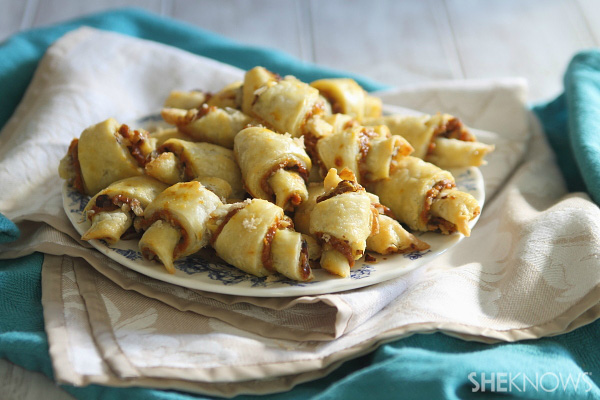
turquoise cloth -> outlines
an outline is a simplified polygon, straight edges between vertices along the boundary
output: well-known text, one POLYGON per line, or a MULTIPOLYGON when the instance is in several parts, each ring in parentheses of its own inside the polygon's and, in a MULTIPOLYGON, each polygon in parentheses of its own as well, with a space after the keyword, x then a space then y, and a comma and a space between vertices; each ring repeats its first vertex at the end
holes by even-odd
POLYGON ((541 121, 550 143, 556 154, 558 163, 562 171, 570 191, 587 191, 596 204, 600 204, 600 65, 600 50, 589 50, 577 54, 570 63, 564 77, 564 93, 549 103, 537 105, 533 109, 541 121))
MULTIPOLYGON (((347 362, 327 377, 298 386, 289 392, 260 397, 271 400, 308 399, 396 399, 400 398, 461 399, 475 399, 489 394, 494 388, 496 397, 541 398, 600 398, 600 320, 573 332, 556 337, 518 343, 489 345, 463 341, 440 334, 416 335, 384 345, 370 354, 347 362)), ((137 10, 122 10, 100 14, 47 28, 37 29, 15 35, 0 45, 0 126, 4 125, 21 98, 40 58, 49 44, 70 30, 85 25, 119 32, 172 45, 243 68, 261 64, 282 74, 293 74, 304 80, 336 75, 340 73, 303 63, 276 51, 243 46, 202 30, 137 10)), ((34 254, 20 259, 0 261, 0 357, 33 371, 39 371, 52 378, 52 371, 40 300, 42 255, 34 254)), ((77 399, 177 400, 207 398, 174 391, 164 391, 141 388, 114 388, 93 385, 83 388, 62 386, 77 399)), ((18 231, 14 225, 0 214, 0 242, 9 242, 17 237, 18 231)), ((380 84, 356 77, 359 82, 369 90, 383 88, 380 84)), ((241 399, 256 399, 258 396, 240 396, 241 399)), ((563 112, 568 108, 563 105, 556 112, 563 112)))

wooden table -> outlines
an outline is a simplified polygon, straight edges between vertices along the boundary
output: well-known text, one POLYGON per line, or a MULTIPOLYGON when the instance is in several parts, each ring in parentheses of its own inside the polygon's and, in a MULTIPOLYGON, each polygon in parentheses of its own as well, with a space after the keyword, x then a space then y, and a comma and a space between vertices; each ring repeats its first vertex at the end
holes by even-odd
MULTIPOLYGON (((243 43, 280 49, 302 60, 363 75, 385 84, 399 86, 450 80, 491 78, 517 76, 526 78, 530 88, 528 98, 530 102, 549 100, 562 91, 562 76, 571 58, 576 52, 599 45, 600 34, 600 2, 593 0, 428 0, 421 1, 397 0, 194 0, 96 0, 92 2, 77 0, 0 0, 0 41, 21 30, 57 23, 90 13, 122 6, 136 6, 218 33, 243 43)), ((0 386, 3 398, 25 400, 42 398, 49 400, 73 398, 41 374, 27 371, 4 360, 0 360, 0 386)))

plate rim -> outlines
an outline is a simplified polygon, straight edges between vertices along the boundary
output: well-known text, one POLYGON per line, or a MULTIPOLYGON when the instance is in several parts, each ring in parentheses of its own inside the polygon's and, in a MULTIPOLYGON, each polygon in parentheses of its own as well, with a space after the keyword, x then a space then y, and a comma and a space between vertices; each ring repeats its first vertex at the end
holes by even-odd
MULTIPOLYGON (((441 241, 444 246, 417 254, 415 258, 396 269, 390 268, 377 272, 377 277, 371 277, 370 266, 374 266, 393 263, 398 258, 409 258, 415 253, 384 255, 376 255, 377 259, 384 260, 373 263, 366 263, 363 258, 357 261, 357 265, 363 264, 361 268, 352 270, 356 273, 366 268, 367 277, 358 278, 345 278, 335 277, 322 270, 313 270, 315 277, 325 275, 327 279, 305 283, 301 282, 285 283, 285 280, 271 282, 272 284, 283 283, 277 286, 263 286, 259 287, 235 284, 226 284, 221 281, 208 277, 209 281, 194 279, 194 274, 189 274, 178 268, 175 274, 169 274, 160 263, 143 260, 143 264, 134 261, 116 251, 133 240, 124 240, 117 243, 118 247, 111 247, 99 240, 90 240, 89 243, 97 250, 119 264, 148 277, 164 282, 191 289, 228 295, 259 297, 295 297, 338 293, 362 288, 385 282, 406 275, 433 260, 462 241, 465 237, 458 232, 448 235, 433 232, 417 233, 420 237, 429 235, 429 239, 423 239, 430 242, 435 237, 434 244, 441 241)), ((79 234, 83 234, 89 225, 81 213, 77 214, 73 211, 71 198, 70 194, 79 194, 64 181, 62 191, 64 210, 69 220, 79 234)), ((456 177, 464 173, 475 174, 471 179, 475 182, 475 190, 468 190, 478 201, 482 210, 485 203, 485 190, 483 177, 478 167, 467 167, 449 170, 456 177)), ((475 226, 481 214, 468 223, 471 228, 475 226)), ((248 274, 250 280, 256 278, 248 274)), ((457 179, 457 187, 461 184, 457 179)), ((197 273, 202 276, 207 273, 197 273)))

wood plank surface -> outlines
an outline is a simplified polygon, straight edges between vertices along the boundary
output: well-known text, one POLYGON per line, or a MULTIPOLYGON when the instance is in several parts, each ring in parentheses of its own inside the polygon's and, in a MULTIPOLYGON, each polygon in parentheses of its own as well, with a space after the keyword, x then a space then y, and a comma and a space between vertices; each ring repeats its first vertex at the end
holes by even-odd
POLYGON ((50 24, 97 11, 126 6, 136 6, 181 20, 247 44, 279 49, 305 61, 315 62, 325 66, 361 74, 390 85, 402 85, 452 79, 472 79, 505 76, 522 76, 530 82, 530 100, 549 99, 561 90, 562 75, 570 59, 577 51, 595 46, 600 40, 600 25, 594 22, 600 20, 600 3, 596 0, 513 0, 493 1, 471 0, 428 0, 415 2, 410 0, 291 0, 283 2, 276 0, 196 0, 102 0, 91 2, 75 0, 0 0, 4 13, 0 13, 0 39, 21 29, 50 24))
POLYGON ((278 49, 290 54, 302 60, 310 60, 310 50, 306 41, 305 26, 302 22, 299 10, 301 1, 257 0, 250 1, 242 0, 224 0, 217 2, 210 0, 198 0, 194 1, 174 1, 171 15, 177 19, 223 35, 245 44, 278 49))
POLYGON ((509 0, 484 2, 475 0, 446 0, 449 17, 456 40, 459 57, 467 78, 490 78, 502 76, 521 76, 528 79, 530 87, 530 99, 546 99, 554 96, 562 90, 562 75, 572 55, 579 49, 593 46, 595 42, 576 3, 568 0, 509 0))
POLYGON ((332 0, 328 1, 310 0, 315 50, 315 63, 365 75, 390 85, 400 85, 463 77, 459 64, 442 0, 417 1, 401 0, 383 0, 372 2, 361 0, 332 0))
POLYGON ((92 1, 70 0, 40 0, 34 17, 32 26, 42 26, 56 23, 88 14, 126 6, 142 8, 159 14, 161 10, 161 0, 131 0, 127 1, 117 0, 100 0, 92 1))
POLYGON ((600 44, 600 1, 596 0, 578 0, 575 2, 579 8, 580 15, 585 19, 585 27, 589 29, 594 39, 593 47, 598 47, 600 44))
POLYGON ((23 18, 27 7, 27 1, 12 1, 2 0, 0 3, 0 20, 0 41, 2 41, 15 32, 19 31, 22 27, 23 18))

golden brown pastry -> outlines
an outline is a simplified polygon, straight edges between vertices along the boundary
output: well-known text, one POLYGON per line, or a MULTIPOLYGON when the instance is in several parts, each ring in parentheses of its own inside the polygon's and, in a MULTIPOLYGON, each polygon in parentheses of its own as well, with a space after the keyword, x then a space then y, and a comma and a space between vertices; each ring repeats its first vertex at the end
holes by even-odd
POLYGON ((212 245, 218 256, 230 264, 250 274, 261 277, 272 275, 278 273, 294 280, 307 281, 313 278, 312 272, 308 262, 308 246, 301 234, 292 230, 292 222, 284 213, 283 209, 270 202, 260 199, 251 199, 243 202, 225 205, 218 208, 213 214, 209 225, 212 232, 212 245))
POLYGON ((445 169, 459 168, 473 166, 480 166, 485 164, 485 156, 489 153, 494 150, 494 146, 476 141, 465 141, 453 138, 438 137, 433 141, 433 145, 430 149, 429 153, 426 155, 425 160, 445 169))
POLYGON ((476 199, 469 194, 456 189, 454 178, 451 173, 416 157, 407 156, 393 162, 390 178, 371 183, 367 186, 368 190, 378 196, 382 204, 390 208, 397 219, 413 230, 424 231, 438 231, 447 234, 457 231, 466 236, 470 236, 470 228, 468 223, 480 213, 480 207, 476 199))
POLYGON ((371 198, 364 189, 357 182, 352 172, 346 169, 338 175, 336 169, 330 169, 324 181, 324 194, 318 197, 310 214, 310 234, 317 238, 322 248, 320 263, 322 267, 331 273, 343 277, 347 277, 356 260, 365 254, 367 238, 378 231, 377 217, 378 212, 371 203, 371 198))
POLYGON ((190 91, 171 91, 164 103, 164 108, 172 108, 188 110, 197 108, 206 102, 208 98, 207 94, 201 91, 195 90, 190 91))
POLYGON ((161 113, 162 117, 166 122, 177 126, 178 130, 189 136, 195 141, 208 142, 232 149, 235 135, 253 120, 241 111, 231 108, 221 108, 204 104, 198 108, 188 110, 173 108, 164 108, 161 113))
POLYGON ((295 230, 303 234, 310 235, 310 217, 316 203, 318 197, 324 195, 325 189, 322 181, 320 182, 311 182, 307 188, 307 199, 294 209, 293 219, 295 230))
POLYGON ((268 200, 273 202, 285 210, 291 210, 307 198, 307 190, 305 184, 312 165, 311 161, 304 149, 302 140, 293 138, 289 135, 283 135, 261 127, 250 127, 241 131, 235 138, 234 153, 242 174, 244 185, 249 194, 256 198, 268 200))
POLYGON ((376 97, 368 95, 364 89, 355 81, 349 78, 328 78, 314 81, 309 85, 319 90, 320 94, 326 98, 330 104, 333 113, 345 114, 360 121, 367 117, 377 117, 381 116, 382 110, 382 104, 380 99, 376 97))
POLYGON ((426 115, 417 116, 403 115, 393 115, 366 119, 364 123, 371 126, 383 124, 389 127, 392 134, 402 136, 416 149, 412 155, 433 163, 443 169, 483 165, 485 154, 493 151, 494 147, 477 141, 475 137, 462 123, 459 119, 448 114, 437 114, 432 116, 426 115))
POLYGON ((279 133, 289 133, 294 137, 298 137, 304 134, 307 121, 315 115, 324 113, 324 103, 317 90, 291 76, 283 78, 261 67, 255 67, 246 73, 243 86, 242 105, 242 112, 256 119, 262 124, 279 133))
POLYGON ((332 168, 340 169, 349 168, 358 178, 361 184, 388 178, 390 167, 392 161, 410 154, 413 150, 410 144, 402 137, 395 135, 390 135, 388 128, 382 125, 374 127, 366 127, 352 123, 347 123, 340 130, 322 138, 316 142, 316 150, 318 162, 322 169, 326 171, 332 168))
POLYGON ((143 174, 143 167, 153 150, 147 132, 143 130, 133 130, 124 124, 120 124, 115 120, 111 118, 83 130, 79 139, 73 139, 66 155, 61 161, 59 167, 59 175, 80 193, 92 196, 116 181, 122 179, 143 174))
POLYGON ((101 239, 110 244, 116 243, 127 230, 132 226, 134 218, 143 216, 144 209, 168 186, 150 177, 144 175, 127 178, 114 182, 91 198, 84 210, 85 217, 91 221, 92 225, 82 236, 82 240, 101 239))
POLYGON ((181 182, 169 187, 159 194, 145 209, 143 221, 141 225, 145 231, 139 243, 139 247, 144 257, 148 259, 156 259, 162 263, 170 274, 175 272, 174 260, 193 254, 208 244, 210 237, 210 233, 207 227, 207 222, 211 213, 222 204, 218 196, 206 188, 199 181, 181 182))
POLYGON ((158 155, 153 160, 146 164, 145 170, 148 175, 168 184, 197 179, 201 180, 208 177, 221 179, 231 187, 231 197, 235 199, 242 199, 246 196, 242 184, 242 176, 235 159, 233 151, 214 144, 201 142, 193 142, 177 139, 168 139, 157 150, 158 155))
POLYGON ((199 90, 183 91, 172 91, 164 102, 164 108, 171 108, 189 110, 199 108, 204 104, 221 108, 230 108, 241 109, 241 95, 242 81, 237 81, 229 84, 216 93, 212 93, 199 90))
MULTIPOLYGON (((367 192, 372 205, 377 211, 377 218, 378 230, 370 235, 367 239, 366 246, 366 250, 381 254, 404 253, 426 250, 431 246, 404 229, 400 223, 393 218, 393 213, 386 207, 380 204, 377 196, 367 192)), ((299 232, 308 235, 310 234, 310 219, 312 211, 319 197, 323 195, 325 191, 323 184, 311 183, 308 187, 308 198, 296 209, 293 217, 295 229, 299 232)), ((309 259, 314 259, 314 254, 319 254, 313 244, 312 253, 309 259)), ((311 249, 310 242, 309 244, 309 251, 311 249)))
POLYGON ((165 142, 170 139, 177 139, 191 141, 195 141, 192 137, 180 131, 176 128, 160 128, 154 131, 149 132, 149 138, 152 143, 153 148, 157 148, 161 146, 165 142))
POLYGON ((377 97, 367 94, 365 97, 364 114, 364 118, 376 118, 382 116, 382 111, 383 105, 381 99, 377 97))
POLYGON ((221 108, 232 108, 236 109, 241 110, 242 88, 243 81, 237 81, 227 85, 222 89, 218 92, 209 96, 206 102, 207 106, 215 106, 221 108))
POLYGON ((378 214, 378 222, 379 228, 378 232, 372 235, 367 238, 367 250, 380 254, 409 253, 415 251, 422 251, 430 248, 430 245, 416 237, 416 236, 404 229, 398 221, 387 215, 383 214, 378 214))

